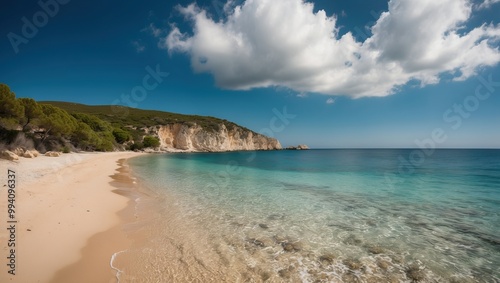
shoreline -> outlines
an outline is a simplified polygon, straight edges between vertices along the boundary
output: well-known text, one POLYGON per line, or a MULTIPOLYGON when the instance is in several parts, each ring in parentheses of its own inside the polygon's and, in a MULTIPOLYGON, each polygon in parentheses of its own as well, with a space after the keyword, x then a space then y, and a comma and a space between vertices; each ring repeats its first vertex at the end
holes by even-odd
MULTIPOLYGON (((16 229, 16 276, 8 275, 7 270, 0 272, 0 282, 6 282, 75 282, 108 282, 117 282, 116 276, 118 271, 113 269, 110 262, 117 253, 130 247, 132 243, 124 230, 124 226, 134 220, 135 201, 133 187, 134 181, 124 170, 124 164, 128 158, 144 155, 144 153, 124 152, 110 153, 77 153, 65 154, 60 157, 40 157, 33 159, 23 159, 19 162, 1 161, 2 168, 15 170, 17 182, 16 194, 16 217, 18 221, 16 229)), ((0 208, 7 209, 7 194, 5 189, 0 192, 0 208)), ((0 239, 3 243, 9 237, 7 229, 0 229, 0 239)), ((2 255, 8 255, 7 247, 2 247, 2 255)))
MULTIPOLYGON (((207 179, 195 178, 197 170, 177 171, 167 165, 156 173, 171 172, 166 179, 156 179, 154 174, 146 174, 158 163, 152 158, 129 159, 139 155, 123 156, 119 153, 82 154, 81 159, 39 177, 21 179, 29 174, 19 174, 19 189, 23 188, 30 201, 41 194, 40 186, 45 186, 44 195, 60 195, 47 207, 49 215, 62 214, 68 210, 53 210, 52 206, 68 201, 64 192, 77 190, 81 184, 91 184, 97 178, 96 185, 109 184, 102 194, 111 195, 114 201, 125 204, 113 211, 107 211, 99 216, 116 216, 106 226, 85 238, 82 245, 74 245, 69 253, 77 253, 76 260, 61 261, 50 269, 51 273, 23 280, 18 277, 4 282, 120 282, 185 282, 201 281, 222 282, 250 281, 291 282, 322 280, 355 282, 354 271, 368 281, 385 280, 389 282, 422 278, 432 280, 464 278, 464 274, 431 262, 423 263, 418 260, 423 256, 441 259, 430 248, 417 251, 408 243, 418 243, 425 247, 423 241, 431 240, 445 245, 450 237, 433 236, 424 230, 412 232, 423 225, 438 225, 442 223, 415 221, 412 212, 405 212, 406 202, 400 202, 399 198, 390 202, 394 208, 390 209, 375 197, 368 207, 358 200, 359 194, 352 195, 341 190, 324 190, 328 185, 307 187, 307 183, 297 185, 283 181, 266 193, 266 198, 277 201, 257 206, 248 202, 240 202, 241 198, 232 198, 228 189, 214 190, 214 194, 201 196, 198 189, 183 191, 183 187, 173 188, 180 181, 192 181, 194 185, 205 185, 207 179), (278 192, 285 190, 301 195, 306 192, 314 202, 326 202, 324 207, 309 206, 308 210, 286 210, 291 207, 300 207, 304 199, 295 197, 282 202, 281 194, 267 194, 274 190, 278 192), (395 237, 379 239, 380 231, 389 231, 387 222, 405 228, 411 234, 405 242, 395 237), (354 219, 351 212, 353 203, 364 209, 370 207, 370 218, 354 219), (337 219, 322 219, 311 221, 310 216, 316 213, 329 213, 338 211, 347 212, 337 219), (210 200, 235 200, 236 206, 226 206, 210 200), (46 177, 60 185, 54 187, 46 185, 46 177), (367 230, 350 228, 351 221, 360 227, 371 227, 367 230), (138 166, 136 171, 131 170, 131 163, 138 166), (311 226, 300 226, 309 221, 311 226), (319 190, 330 193, 316 194, 319 190), (70 183, 69 190, 63 187, 70 183), (84 172, 89 164, 92 168, 84 172), (335 206, 340 210, 331 210, 335 206)), ((42 251, 61 246, 61 234, 38 242, 37 249, 26 252, 25 242, 19 241, 23 254, 18 262, 30 268, 18 269, 21 274, 38 273, 24 262, 27 255, 42 260, 52 260, 53 254, 42 251)), ((459 234, 450 241, 461 243, 470 240, 470 236, 459 234)), ((470 272, 482 271, 484 267, 473 265, 463 265, 470 272)), ((5 208, 5 190, 0 190, 0 209, 5 208)), ((453 212, 469 214, 470 209, 454 208, 453 212)), ((239 192, 254 190, 241 186, 234 186, 239 192)), ((95 188, 86 188, 90 190, 81 196, 97 193, 95 188)), ((6 235, 1 229, 0 241, 4 242, 6 235)), ((100 202, 100 206, 107 208, 115 206, 100 202)), ((173 166, 183 165, 176 162, 166 162, 173 166)), ((21 218, 23 225, 32 220, 21 218)), ((30 202, 18 202, 26 207, 30 202)), ((32 215, 44 218, 34 211, 32 215)), ((479 273, 475 273, 478 279, 483 278, 479 273)), ((76 220, 86 220, 80 215, 76 220)), ((64 237, 71 237, 67 230, 64 237)), ((204 163, 198 169, 205 170, 204 163)), ((95 205, 87 201, 84 205, 95 205)), ((47 167, 51 164, 42 160, 47 167)), ((459 254, 461 250, 450 251, 459 254)), ((248 195, 251 201, 254 195, 248 195)))

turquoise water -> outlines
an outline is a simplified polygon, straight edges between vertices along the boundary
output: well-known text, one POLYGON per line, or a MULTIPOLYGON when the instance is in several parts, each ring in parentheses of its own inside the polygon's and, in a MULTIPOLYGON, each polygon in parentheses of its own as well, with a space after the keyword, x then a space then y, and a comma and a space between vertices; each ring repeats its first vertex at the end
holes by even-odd
MULTIPOLYGON (((500 282, 500 150, 438 150, 431 152, 416 150, 326 150, 176 154, 150 155, 133 159, 130 165, 141 181, 157 193, 175 201, 175 205, 185 221, 202 228, 204 236, 220 258, 228 259, 228 266, 245 269, 240 280, 280 282, 389 282, 500 282)), ((162 231, 153 237, 169 237, 169 231, 162 231)))

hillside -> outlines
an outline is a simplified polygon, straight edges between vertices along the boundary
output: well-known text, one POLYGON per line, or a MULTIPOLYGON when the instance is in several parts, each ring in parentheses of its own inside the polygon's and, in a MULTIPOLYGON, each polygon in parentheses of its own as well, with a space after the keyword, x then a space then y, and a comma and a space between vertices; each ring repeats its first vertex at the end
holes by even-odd
POLYGON ((244 150, 268 150, 281 149, 281 144, 275 139, 264 136, 229 121, 207 116, 189 115, 158 111, 136 109, 127 107, 106 105, 93 106, 67 102, 49 101, 38 102, 30 98, 17 98, 7 85, 0 83, 0 149, 36 149, 42 152, 49 151, 102 151, 125 150, 140 150, 147 148, 164 151, 210 152, 244 150))
POLYGON ((218 125, 225 124, 227 128, 238 127, 248 131, 252 131, 246 128, 229 121, 213 117, 194 115, 187 115, 175 113, 151 110, 146 110, 121 106, 103 105, 94 106, 68 102, 54 101, 40 101, 39 104, 50 104, 65 110, 70 114, 77 113, 81 113, 93 115, 118 127, 126 126, 141 127, 149 127, 157 125, 165 125, 177 123, 195 123, 207 130, 218 130, 218 125))

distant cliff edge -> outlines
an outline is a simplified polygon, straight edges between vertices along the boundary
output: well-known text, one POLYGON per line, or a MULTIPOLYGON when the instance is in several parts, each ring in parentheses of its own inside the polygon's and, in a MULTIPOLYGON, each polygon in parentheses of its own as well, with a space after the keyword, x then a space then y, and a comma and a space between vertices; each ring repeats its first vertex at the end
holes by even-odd
POLYGON ((145 129, 146 134, 158 137, 160 144, 159 149, 165 151, 211 152, 235 151, 246 150, 279 150, 283 148, 277 139, 268 137, 243 128, 233 124, 228 128, 224 123, 218 124, 218 130, 206 129, 195 123, 176 123, 174 124, 153 126, 145 129))
POLYGON ((167 112, 108 105, 94 106, 63 102, 44 102, 63 109, 72 115, 83 113, 95 116, 113 126, 113 134, 122 131, 126 132, 124 137, 115 141, 115 149, 122 149, 175 152, 216 152, 250 150, 279 150, 283 148, 277 139, 262 135, 227 120, 207 116, 189 115, 167 112), (157 139, 158 143, 151 143, 151 138, 157 139))

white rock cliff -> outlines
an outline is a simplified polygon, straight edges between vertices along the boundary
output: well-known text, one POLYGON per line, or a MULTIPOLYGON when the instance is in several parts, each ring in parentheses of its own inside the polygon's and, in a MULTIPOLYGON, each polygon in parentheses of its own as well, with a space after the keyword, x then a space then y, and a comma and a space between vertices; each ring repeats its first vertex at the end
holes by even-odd
POLYGON ((197 124, 178 123, 160 126, 155 126, 145 129, 148 134, 157 136, 160 141, 160 149, 166 151, 182 151, 205 152, 237 151, 242 150, 274 150, 283 149, 280 143, 277 139, 268 137, 237 126, 232 126, 228 129, 225 124, 218 124, 218 130, 210 129, 205 129, 197 124))

